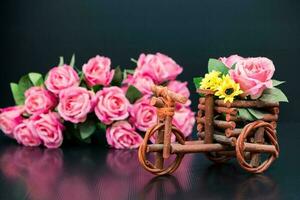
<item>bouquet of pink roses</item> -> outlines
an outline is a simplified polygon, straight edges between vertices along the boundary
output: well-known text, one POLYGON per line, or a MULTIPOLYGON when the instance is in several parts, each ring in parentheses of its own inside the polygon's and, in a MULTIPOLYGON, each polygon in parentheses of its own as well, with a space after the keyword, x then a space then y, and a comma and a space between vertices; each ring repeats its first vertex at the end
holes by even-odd
MULTIPOLYGON (((108 57, 99 56, 89 59, 87 63, 83 65, 81 71, 75 67, 75 58, 73 54, 69 64, 65 63, 63 57, 60 57, 60 63, 49 71, 45 77, 38 73, 30 73, 22 77, 18 83, 11 83, 11 88, 16 106, 0 109, 0 127, 3 132, 10 137, 16 139, 17 142, 26 146, 38 146, 42 144, 48 148, 58 148, 65 141, 90 143, 102 140, 105 134, 108 145, 118 149, 138 147, 142 140, 143 133, 157 121, 155 108, 149 104, 152 93, 150 89, 152 84, 159 84, 166 85, 172 90, 189 98, 190 93, 187 87, 187 82, 179 82, 174 79, 182 72, 182 68, 171 58, 160 53, 156 54, 141 54, 137 61, 133 60, 137 66, 135 70, 122 70, 118 67, 111 70, 111 61, 108 57)), ((173 123, 187 136, 191 134, 195 122, 194 114, 189 107, 190 101, 184 105, 177 105, 173 123)))

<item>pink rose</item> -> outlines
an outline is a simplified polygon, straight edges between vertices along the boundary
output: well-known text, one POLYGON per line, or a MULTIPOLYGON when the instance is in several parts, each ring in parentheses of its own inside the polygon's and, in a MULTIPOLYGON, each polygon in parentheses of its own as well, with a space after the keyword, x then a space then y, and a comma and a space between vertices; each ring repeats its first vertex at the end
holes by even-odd
POLYGON ((274 73, 275 69, 275 68, 272 61, 267 58, 263 57, 258 57, 256 58, 248 58, 237 62, 235 69, 230 70, 229 72, 231 77, 235 82, 239 83, 241 88, 244 92, 245 94, 250 95, 252 99, 256 99, 256 98, 260 97, 264 89, 272 87, 272 83, 271 79, 274 73))
POLYGON ((71 87, 76 86, 78 86, 80 82, 80 79, 78 75, 74 69, 71 66, 65 65, 61 66, 55 67, 49 71, 48 76, 45 82, 47 89, 54 93, 58 95, 61 90, 71 87))
POLYGON ((145 96, 143 98, 134 103, 134 104, 130 110, 130 122, 138 129, 142 131, 146 131, 149 128, 153 126, 156 122, 157 121, 156 108, 151 105, 150 106, 150 101, 149 97, 145 96))
POLYGON ((24 120, 21 124, 17 125, 14 130, 14 137, 17 141, 19 143, 25 146, 39 146, 41 143, 41 141, 34 128, 33 124, 31 120, 24 120))
POLYGON ((128 117, 129 114, 128 111, 130 104, 125 95, 122 89, 114 86, 115 87, 109 87, 101 89, 103 90, 98 91, 96 95, 96 99, 97 103, 95 107, 95 112, 99 120, 105 124, 111 124, 113 121, 118 120, 122 120, 128 117))
POLYGON ((106 136, 108 144, 113 147, 117 149, 129 149, 138 148, 143 139, 142 138, 139 134, 135 132, 134 128, 126 121, 119 121, 114 123, 111 127, 107 128, 106 132, 106 136))
POLYGON ((151 77, 147 76, 135 75, 137 76, 129 75, 128 76, 126 80, 125 79, 123 83, 128 85, 132 85, 138 89, 142 94, 146 94, 147 95, 152 94, 151 87, 154 83, 151 77))
POLYGON ((173 80, 181 73, 183 69, 171 58, 165 55, 160 53, 156 53, 155 55, 151 54, 141 54, 138 60, 137 64, 137 68, 135 72, 135 75, 139 74, 143 76, 147 76, 151 77, 156 84, 159 84, 169 80, 173 80))
POLYGON ((12 134, 15 127, 20 124, 23 120, 22 114, 24 111, 24 107, 22 106, 12 106, 14 107, 9 107, 2 109, 0 109, 0 128, 3 132, 9 136, 13 136, 12 134))
POLYGON ((32 114, 38 114, 47 112, 55 107, 57 103, 56 97, 53 94, 42 87, 30 87, 25 93, 25 108, 27 113, 32 114))
MULTIPOLYGON (((157 132, 153 134, 150 138, 151 143, 155 144, 155 143, 157 136, 157 132)), ((174 134, 172 132, 171 137, 171 142, 175 142, 176 139, 174 134)))
POLYGON ((97 85, 102 85, 106 86, 109 85, 114 75, 114 70, 110 71, 111 60, 110 59, 106 57, 102 57, 98 55, 96 57, 89 59, 88 63, 83 65, 83 67, 82 67, 85 78, 85 80, 88 86, 91 87, 97 85))
POLYGON ((51 112, 50 112, 46 114, 41 114, 33 117, 31 120, 33 122, 33 126, 37 134, 43 142, 46 147, 49 148, 57 148, 61 145, 63 141, 63 137, 62 132, 64 127, 63 126, 57 113, 51 112))
POLYGON ((86 120, 87 114, 93 110, 94 106, 94 94, 86 89, 81 87, 72 87, 61 91, 59 95, 59 98, 58 111, 61 117, 65 120, 74 123, 84 122, 86 120))
POLYGON ((192 133, 193 127, 195 123, 195 119, 194 112, 191 111, 190 108, 187 108, 183 107, 179 109, 181 110, 176 110, 176 111, 173 118, 173 123, 185 136, 186 137, 190 135, 192 133))
POLYGON ((225 64, 228 68, 231 68, 232 66, 233 65, 239 61, 244 59, 244 58, 238 55, 232 55, 226 58, 227 57, 220 57, 219 60, 225 64))
MULTIPOLYGON (((190 96, 190 92, 187 86, 189 84, 186 82, 175 81, 177 80, 173 81, 170 81, 168 85, 167 84, 168 89, 169 89, 174 92, 181 95, 186 97, 189 98, 190 96)), ((191 103, 191 101, 189 100, 183 105, 185 106, 189 106, 191 103)), ((178 103, 177 102, 176 106, 179 110, 181 106, 183 106, 182 104, 178 103)))

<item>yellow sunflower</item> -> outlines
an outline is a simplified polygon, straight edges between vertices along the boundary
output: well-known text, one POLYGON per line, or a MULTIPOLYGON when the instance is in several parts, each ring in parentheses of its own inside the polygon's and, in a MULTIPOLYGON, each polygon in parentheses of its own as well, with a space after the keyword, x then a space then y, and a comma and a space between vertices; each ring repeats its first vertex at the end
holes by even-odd
POLYGON ((215 91, 216 91, 222 81, 222 78, 220 77, 221 73, 222 72, 216 71, 213 70, 213 71, 207 74, 204 75, 206 76, 202 79, 200 89, 209 89, 215 91))
POLYGON ((240 90, 240 86, 239 84, 234 82, 235 81, 231 79, 229 75, 223 76, 225 75, 223 75, 221 83, 217 89, 217 92, 214 94, 220 98, 224 98, 224 100, 225 104, 228 100, 231 104, 233 102, 234 98, 235 97, 243 93, 243 92, 244 91, 240 90))

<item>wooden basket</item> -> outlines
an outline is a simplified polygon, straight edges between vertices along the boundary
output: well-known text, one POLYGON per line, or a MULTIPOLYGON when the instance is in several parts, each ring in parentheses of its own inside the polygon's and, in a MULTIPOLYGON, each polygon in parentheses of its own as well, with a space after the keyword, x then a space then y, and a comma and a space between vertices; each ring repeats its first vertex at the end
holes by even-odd
POLYGON ((276 129, 279 111, 279 103, 269 103, 257 100, 235 100, 231 103, 226 103, 222 100, 215 100, 213 91, 205 90, 199 90, 198 93, 206 95, 199 98, 198 111, 196 119, 198 135, 199 139, 204 141, 204 143, 220 143, 230 147, 235 147, 235 150, 221 152, 207 153, 209 159, 215 162, 224 162, 235 156, 242 167, 249 172, 259 173, 265 171, 270 165, 279 155, 279 148, 276 133, 276 129), (254 108, 257 110, 263 111, 263 116, 258 120, 254 120, 244 119, 238 116, 238 108, 254 108), (261 163, 261 153, 269 154, 265 161, 261 163))

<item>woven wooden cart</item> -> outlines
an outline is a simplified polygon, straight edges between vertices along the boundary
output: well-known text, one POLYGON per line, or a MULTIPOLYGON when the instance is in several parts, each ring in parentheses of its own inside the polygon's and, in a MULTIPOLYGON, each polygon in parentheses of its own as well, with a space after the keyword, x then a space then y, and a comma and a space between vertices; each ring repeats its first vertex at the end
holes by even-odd
POLYGON ((184 103, 188 100, 184 97, 171 91, 164 87, 158 86, 153 86, 152 89, 154 96, 151 101, 152 105, 157 107, 157 111, 158 119, 157 124, 147 131, 138 152, 139 160, 143 167, 150 172, 159 175, 168 174, 174 172, 179 166, 183 158, 186 153, 197 153, 201 152, 205 153, 209 160, 218 163, 224 163, 235 156, 241 167, 249 172, 256 173, 260 173, 266 170, 279 155, 279 148, 276 133, 276 128, 279 111, 279 103, 269 103, 257 100, 236 100, 232 103, 226 103, 222 100, 215 100, 213 91, 207 90, 199 90, 198 92, 205 96, 199 98, 197 120, 198 140, 192 141, 186 141, 183 133, 172 124, 172 118, 174 114, 175 103, 184 103), (239 117, 238 112, 238 108, 253 108, 261 110, 265 113, 259 120, 252 121, 239 117), (155 137, 155 144, 148 144, 151 137, 155 137), (175 142, 171 142, 172 135, 175 135, 175 142), (171 155, 175 155, 172 161, 169 160, 171 155))

